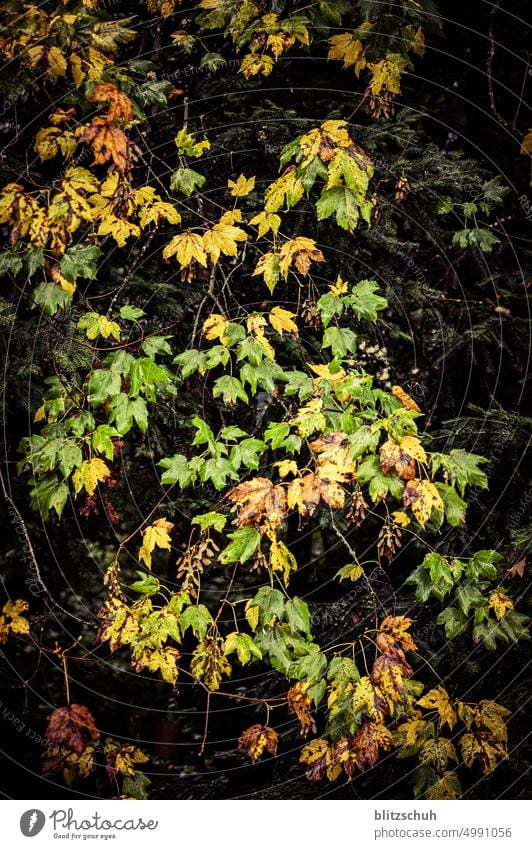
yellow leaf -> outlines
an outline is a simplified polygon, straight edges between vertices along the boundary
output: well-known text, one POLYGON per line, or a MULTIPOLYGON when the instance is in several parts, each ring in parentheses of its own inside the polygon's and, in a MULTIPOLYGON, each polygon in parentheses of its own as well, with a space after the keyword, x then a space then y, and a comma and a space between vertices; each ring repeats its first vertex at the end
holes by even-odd
POLYGON ((97 233, 102 236, 107 235, 111 235, 119 247, 124 247, 128 239, 132 236, 140 236, 140 228, 136 225, 124 219, 119 218, 114 215, 106 215, 101 221, 97 233))
POLYGON ((72 476, 72 480, 76 495, 83 487, 89 495, 93 495, 95 491, 97 484, 106 480, 111 473, 104 461, 99 458, 94 457, 87 461, 83 461, 80 467, 75 470, 72 476))
POLYGON ((274 465, 278 467, 278 472, 280 477, 283 478, 287 477, 290 474, 296 475, 298 471, 297 463, 293 460, 286 459, 281 461, 276 462, 274 465))
POLYGON ((199 234, 187 232, 176 235, 165 247, 163 251, 163 258, 166 259, 174 255, 182 267, 187 266, 194 260, 204 267, 207 267, 207 258, 202 237, 199 234))
POLYGON ((440 717, 440 728, 447 724, 452 731, 457 720, 456 710, 451 702, 448 693, 441 685, 437 688, 430 690, 427 694, 417 701, 417 705, 425 708, 429 710, 436 710, 440 717))
POLYGON ((238 743, 238 749, 245 749, 253 764, 260 758, 265 750, 274 756, 277 752, 278 736, 274 730, 266 726, 255 724, 244 731, 240 737, 238 743))
POLYGON ((446 769, 450 759, 458 763, 458 756, 454 745, 448 738, 440 737, 434 739, 430 739, 424 742, 419 754, 419 760, 422 765, 429 765, 434 764, 438 772, 446 769))
POLYGON ((181 221, 181 216, 177 210, 169 203, 161 201, 157 201, 151 205, 147 204, 143 205, 139 214, 139 223, 143 229, 151 223, 158 225, 162 220, 166 220, 171 224, 179 224, 181 221))
POLYGON ((266 321, 262 315, 254 314, 247 318, 246 325, 249 333, 254 336, 264 349, 267 357, 273 361, 275 358, 275 351, 265 336, 264 332, 266 325, 266 321))
POLYGON ((411 505, 414 516, 423 527, 429 519, 434 508, 444 513, 444 507, 443 502, 436 488, 432 482, 426 480, 412 479, 407 481, 403 497, 403 503, 406 507, 411 505))
POLYGON ((375 63, 367 64, 372 74, 369 87, 372 95, 380 95, 386 92, 394 94, 401 94, 400 84, 402 75, 405 71, 411 65, 410 61, 399 54, 387 54, 385 58, 375 63))
POLYGON ((151 555, 155 547, 168 550, 171 550, 171 539, 169 533, 175 525, 164 518, 160 518, 146 528, 143 534, 143 539, 138 556, 146 565, 150 570, 152 564, 151 555))
POLYGON ((341 765, 336 762, 334 749, 326 740, 320 739, 313 740, 303 748, 300 758, 300 762, 306 764, 307 768, 306 773, 308 779, 312 781, 318 781, 327 777, 329 781, 333 781, 337 779, 341 772, 341 765))
POLYGON ((270 312, 268 318, 269 322, 275 331, 282 335, 284 331, 291 333, 298 333, 298 327, 292 319, 295 317, 295 314, 276 305, 270 312))
POLYGON ((347 375, 344 369, 341 368, 333 373, 329 370, 329 365, 324 364, 320 365, 309 364, 309 368, 319 377, 315 384, 319 382, 322 379, 328 380, 332 382, 333 386, 342 381, 347 375))
POLYGON ((413 410, 420 413, 420 409, 417 404, 400 386, 394 385, 391 391, 394 396, 399 400, 405 409, 413 410))
POLYGON ((248 599, 245 606, 245 613, 246 619, 252 630, 255 631, 257 627, 259 622, 260 610, 258 606, 253 605, 252 599, 248 599))
POLYGON ((417 461, 422 463, 426 463, 427 459, 425 451, 421 444, 420 440, 415 436, 405 436, 401 437, 399 444, 401 450, 417 461))
POLYGON ((360 40, 356 38, 352 33, 343 33, 343 34, 331 37, 329 40, 330 47, 328 55, 329 59, 343 60, 343 67, 347 68, 353 65, 356 76, 359 77, 360 71, 364 69, 366 65, 363 46, 360 40))
POLYGON ((330 284, 329 289, 330 293, 336 296, 339 296, 346 293, 348 290, 348 283, 342 280, 340 275, 338 275, 337 279, 335 284, 330 284))
POLYGON ((410 524, 410 520, 404 511, 395 511, 391 513, 396 524, 402 527, 406 527, 410 524))
POLYGON ((5 603, 2 609, 2 615, 0 615, 0 644, 7 642, 10 633, 19 634, 28 634, 30 631, 30 624, 23 614, 30 608, 28 602, 22 599, 17 599, 13 602, 9 601, 5 603))
POLYGON ((227 184, 231 195, 235 197, 243 197, 252 192, 255 187, 255 176, 251 176, 250 178, 246 178, 244 174, 240 174, 236 181, 229 179, 227 184))
POLYGON ((298 565, 296 559, 284 543, 280 541, 274 536, 272 540, 270 551, 270 565, 273 571, 281 571, 283 574, 283 579, 286 586, 288 584, 289 576, 291 571, 296 571, 298 565))
POLYGON ((243 58, 239 72, 241 73, 247 78, 249 78, 260 73, 264 76, 270 76, 275 61, 269 56, 265 54, 248 54, 243 58))
POLYGON ((500 591, 499 590, 495 590, 490 593, 488 602, 488 606, 493 609, 497 620, 501 620, 503 618, 507 611, 513 609, 514 606, 510 598, 500 591))
POLYGON ((286 281, 290 265, 294 263, 297 269, 301 274, 306 275, 310 268, 310 261, 319 262, 324 261, 323 253, 317 248, 314 240, 307 237, 300 236, 285 242, 280 251, 279 258, 279 269, 282 276, 286 281))
POLYGON ((250 221, 250 225, 258 226, 258 237, 260 238, 271 230, 275 234, 277 234, 281 221, 281 217, 274 213, 268 213, 262 210, 262 212, 253 217, 250 221))
POLYGON ((462 791, 461 785, 457 775, 454 771, 446 771, 426 793, 426 798, 432 800, 450 800, 460 798, 462 791))
POLYGON ((303 184, 296 174, 295 166, 290 166, 280 177, 269 186, 265 193, 265 213, 271 213, 275 212, 283 205, 286 197, 286 202, 287 208, 291 208, 300 200, 304 193, 304 188, 303 184))
POLYGON ((248 237, 244 230, 227 223, 219 222, 212 228, 203 234, 203 245, 213 264, 216 264, 221 254, 228 256, 236 256, 238 251, 237 241, 246 241, 248 237))
POLYGON ((279 279, 279 254, 272 252, 268 252, 260 258, 253 272, 252 276, 262 275, 265 283, 271 293, 272 293, 279 279))
POLYGON ((228 341, 225 332, 230 322, 221 315, 219 314, 211 314, 206 320, 203 325, 202 331, 206 338, 209 340, 219 339, 224 346, 228 341))
POLYGON ((462 756, 464 763, 467 767, 473 767, 475 760, 478 760, 484 774, 486 775, 492 772, 502 760, 508 759, 508 752, 505 743, 493 740, 480 735, 480 734, 466 732, 460 739, 459 743, 462 756))
POLYGON ((34 423, 37 423, 41 421, 44 421, 46 417, 45 412, 45 406, 43 403, 37 410, 34 417, 34 423))

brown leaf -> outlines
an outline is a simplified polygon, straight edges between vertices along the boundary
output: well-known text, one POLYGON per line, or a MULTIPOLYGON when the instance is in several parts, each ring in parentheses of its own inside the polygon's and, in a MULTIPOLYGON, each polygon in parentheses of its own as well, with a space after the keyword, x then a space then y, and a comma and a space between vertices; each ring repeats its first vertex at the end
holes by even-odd
POLYGON ((284 487, 274 484, 268 479, 258 477, 244 483, 239 484, 228 493, 229 500, 233 501, 238 512, 237 523, 240 526, 251 524, 259 524, 265 517, 271 527, 279 527, 287 511, 287 499, 284 487))
POLYGON ((366 765, 372 766, 377 762, 379 755, 379 749, 386 751, 392 747, 393 739, 391 733, 383 723, 369 721, 362 726, 355 736, 354 741, 357 754, 356 761, 358 767, 362 772, 366 765))
POLYGON ((109 122, 120 120, 125 124, 129 123, 133 117, 133 106, 131 101, 127 95, 110 83, 103 83, 96 85, 91 95, 87 99, 92 103, 96 103, 109 102, 109 110, 106 117, 109 122))
POLYGON ((300 723, 300 732, 303 737, 307 737, 310 731, 316 733, 316 725, 311 713, 311 700, 306 692, 308 688, 308 683, 300 681, 290 688, 287 695, 289 710, 296 715, 300 723))
POLYGON ((525 569, 526 565, 526 557, 523 557, 515 563, 512 567, 506 570, 508 574, 512 577, 520 576, 520 578, 524 578, 525 569))
POLYGON ((417 647, 408 631, 414 620, 407 617, 399 616, 394 617, 387 617, 381 622, 377 639, 377 645, 385 654, 390 652, 385 648, 390 642, 383 639, 384 635, 388 636, 405 651, 415 651, 417 647))
POLYGON ((277 752, 278 740, 278 735, 272 728, 258 724, 254 724, 245 730, 239 738, 238 745, 238 749, 245 749, 251 760, 254 764, 260 758, 264 751, 266 751, 275 756, 277 752))
POLYGON ((103 164, 111 160, 115 163, 120 174, 124 174, 128 167, 128 139, 123 131, 102 117, 94 117, 90 123, 84 134, 80 137, 80 142, 87 142, 92 144, 95 164, 103 164))
POLYGON ((90 741, 97 741, 100 737, 100 733, 96 727, 94 718, 87 707, 75 704, 55 709, 49 717, 45 736, 50 744, 59 746, 63 745, 80 755, 86 748, 90 741))

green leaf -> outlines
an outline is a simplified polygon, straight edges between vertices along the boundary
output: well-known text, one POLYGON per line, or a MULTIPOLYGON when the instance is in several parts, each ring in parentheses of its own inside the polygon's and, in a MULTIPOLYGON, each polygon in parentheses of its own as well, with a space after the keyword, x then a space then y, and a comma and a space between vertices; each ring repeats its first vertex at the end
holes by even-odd
POLYGON ((210 480, 217 491, 223 489, 227 483, 227 478, 238 480, 238 476, 231 462, 225 458, 219 456, 205 460, 200 470, 200 477, 203 482, 210 480))
POLYGON ((136 592, 137 592, 144 596, 148 597, 157 593, 160 588, 160 582, 154 575, 137 570, 138 580, 129 585, 129 588, 136 592))
POLYGON ((484 578, 492 581, 497 579, 498 573, 496 566, 503 558, 496 550, 482 550, 474 553, 472 558, 466 566, 465 570, 467 578, 476 583, 479 579, 484 578))
POLYGON ((429 571, 432 588, 432 592, 439 600, 443 600, 448 593, 453 589, 455 583, 448 560, 443 557, 436 552, 431 552, 425 556, 422 565, 423 568, 429 571))
POLYGON ((212 616, 206 605, 200 604, 199 605, 186 607, 181 614, 179 620, 180 627, 183 635, 190 626, 195 635, 201 639, 205 636, 209 627, 213 622, 212 616))
POLYGON ((352 190, 346 186, 335 186, 324 191, 316 204, 317 216, 319 220, 327 219, 335 215, 338 226, 347 231, 352 233, 357 226, 360 216, 360 212, 356 197, 352 190))
POLYGON ((156 105, 162 108, 166 108, 168 104, 167 95, 173 84, 166 80, 148 80, 141 85, 135 87, 134 92, 135 97, 143 107, 149 105, 156 105))
POLYGON ((321 349, 330 347, 334 357, 343 358, 346 356, 347 352, 354 353, 356 349, 357 338, 354 332, 347 328, 329 327, 324 334, 321 349))
POLYGON ((478 588, 471 584, 466 583, 457 587, 455 593, 455 599, 463 613, 467 616, 472 608, 475 609, 488 606, 486 600, 478 588))
POLYGON ((415 592, 415 599, 421 603, 425 603, 429 598, 432 593, 432 584, 429 572, 420 565, 407 577, 405 583, 416 587, 415 592))
POLYGON ((60 309, 66 309, 71 305, 72 299, 72 295, 64 290, 59 285, 50 282, 46 282, 38 285, 33 291, 31 295, 34 304, 39 307, 47 314, 52 316, 60 309))
POLYGON ((226 656, 236 651, 239 661, 243 666, 250 662, 252 656, 258 659, 262 659, 262 653, 249 634, 244 633, 232 632, 225 638, 224 645, 225 649, 224 652, 226 656))
POLYGON ((131 428, 134 420, 142 432, 146 432, 148 424, 148 414, 145 401, 141 398, 130 399, 126 394, 122 392, 112 397, 109 402, 109 422, 115 424, 120 436, 125 435, 131 428))
POLYGON ((32 250, 24 255, 25 267, 28 278, 30 278, 34 275, 36 271, 44 267, 44 254, 42 250, 32 250))
POLYGON ((72 283, 76 282, 79 277, 91 280, 96 278, 97 270, 97 262, 102 253, 100 249, 93 245, 75 245, 70 247, 60 260, 59 267, 61 275, 67 280, 72 283))
POLYGON ((104 403, 108 398, 112 398, 119 395, 121 390, 122 380, 120 374, 106 369, 96 369, 91 374, 88 383, 88 400, 94 408, 104 403))
POLYGON ((262 441, 251 437, 245 439, 233 447, 230 457, 230 461, 237 470, 242 464, 247 468, 256 470, 259 466, 260 455, 266 450, 266 444, 262 441))
POLYGON ((141 392, 147 396, 149 400, 155 400, 154 389, 156 383, 167 383, 170 379, 166 371, 149 357, 136 359, 131 368, 129 395, 132 398, 138 396, 141 392))
POLYGON ((9 272, 10 272, 14 275, 18 274, 22 269, 23 265, 23 259, 21 255, 8 251, 3 251, 0 255, 0 276, 2 276, 9 272))
POLYGON ((207 368, 206 359, 206 353, 193 349, 189 349, 176 356, 172 362, 181 366, 181 377, 185 379, 198 370, 202 374, 204 374, 207 368))
POLYGON ((290 427, 288 423, 284 422, 279 423, 270 423, 267 427, 264 433, 264 440, 270 443, 273 450, 281 447, 285 439, 288 435, 290 431, 290 427))
POLYGON ((372 322, 376 322, 378 317, 378 312, 387 308, 388 304, 387 300, 383 297, 375 294, 379 287, 375 280, 363 280, 353 287, 351 296, 346 300, 357 317, 368 320, 372 322))
POLYGON ((316 304, 316 310, 319 312, 324 328, 327 328, 333 318, 339 317, 343 314, 345 307, 343 300, 338 296, 331 293, 327 293, 320 297, 316 304))
POLYGON ((145 313, 142 309, 132 305, 125 305, 120 308, 119 314, 122 319, 128 320, 135 321, 145 315, 145 313))
POLYGON ((301 658, 292 664, 289 670, 289 676, 298 680, 304 679, 311 684, 318 682, 323 676, 327 668, 327 657, 322 653, 317 651, 301 658))
POLYGON ((204 531, 213 526, 217 531, 222 532, 227 522, 227 517, 220 513, 211 511, 206 513, 195 516, 191 523, 193 525, 199 525, 202 531, 204 531))
POLYGON ((285 609, 286 619, 289 626, 292 631, 298 631, 311 639, 310 626, 310 611, 307 604, 301 598, 295 597, 286 603, 285 609))
POLYGON ((151 783, 150 779, 141 771, 135 770, 132 776, 124 776, 122 783, 122 796, 129 797, 140 800, 144 800, 148 798, 148 791, 147 789, 151 783))
POLYGON ((161 476, 161 483, 172 485, 178 483, 182 490, 195 481, 197 475, 190 466, 187 457, 181 454, 177 454, 170 457, 162 459, 156 464, 165 470, 161 476))
POLYGON ((348 682, 357 682, 360 678, 360 674, 352 658, 336 655, 329 663, 327 674, 328 681, 336 680, 342 690, 348 682))
POLYGON ((368 451, 373 452, 377 448, 380 437, 380 430, 366 425, 363 425, 348 437, 347 441, 350 446, 350 454, 353 459, 357 459, 368 451))
POLYGON ((213 386, 213 398, 221 396, 225 404, 230 406, 240 400, 247 404, 249 400, 248 396, 241 383, 238 379, 229 375, 224 375, 216 379, 213 386))
POLYGON ((466 617, 462 611, 454 607, 448 607, 439 614, 436 619, 436 623, 445 626, 445 633, 447 638, 451 639, 465 632, 467 629, 468 622, 466 617))
POLYGON ((187 197, 191 196, 197 188, 202 188, 206 181, 205 176, 190 168, 180 168, 172 174, 170 181, 170 189, 174 191, 179 191, 187 197))
POLYGON ((464 523, 467 508, 467 504, 460 497, 452 487, 442 483, 434 483, 442 499, 444 504, 446 520, 452 526, 456 526, 464 523))
POLYGON ((272 625, 274 617, 280 621, 283 618, 285 606, 285 602, 283 594, 279 590, 266 586, 262 586, 253 599, 253 605, 259 608, 260 614, 260 623, 263 625, 272 625))
POLYGON ((200 70, 206 70, 210 72, 215 72, 222 67, 224 67, 227 63, 225 59, 221 54, 214 52, 208 53, 203 56, 199 64, 200 70))
POLYGON ((169 344, 166 340, 172 338, 171 336, 149 336, 141 343, 141 349, 149 358, 154 359, 156 355, 172 355, 172 350, 169 344))
POLYGON ((244 563, 253 556, 260 542, 260 535, 257 529, 247 526, 227 535, 232 541, 220 554, 219 559, 221 563, 225 565, 229 563, 236 562, 244 563))
POLYGON ((367 483, 370 498, 375 503, 383 499, 389 492, 394 498, 401 499, 404 488, 404 482, 395 475, 387 474, 383 474, 377 455, 369 455, 361 464, 357 470, 357 480, 361 483, 367 483))
POLYGON ((238 426, 232 425, 223 428, 220 432, 221 438, 226 441, 236 441, 242 437, 246 437, 249 435, 238 426))
POLYGON ((431 458, 432 473, 433 475, 442 467, 448 474, 452 485, 456 485, 459 491, 461 496, 463 496, 467 485, 476 486, 483 488, 487 488, 488 483, 486 474, 478 466, 488 463, 488 459, 476 454, 470 453, 462 449, 452 449, 449 455, 434 453, 431 458))
POLYGON ((207 444, 210 452, 212 453, 216 453, 216 445, 213 432, 206 422, 199 417, 193 417, 191 424, 197 429, 192 444, 197 445, 207 444))

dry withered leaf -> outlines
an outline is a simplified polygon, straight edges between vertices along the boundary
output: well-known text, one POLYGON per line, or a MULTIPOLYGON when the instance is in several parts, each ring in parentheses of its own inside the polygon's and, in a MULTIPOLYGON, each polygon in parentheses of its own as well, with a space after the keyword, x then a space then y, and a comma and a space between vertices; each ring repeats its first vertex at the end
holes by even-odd
POLYGON ((72 704, 71 705, 55 709, 49 716, 45 735, 49 743, 53 745, 65 746, 80 755, 86 748, 91 741, 99 741, 100 733, 96 727, 94 717, 88 708, 82 705, 72 704))

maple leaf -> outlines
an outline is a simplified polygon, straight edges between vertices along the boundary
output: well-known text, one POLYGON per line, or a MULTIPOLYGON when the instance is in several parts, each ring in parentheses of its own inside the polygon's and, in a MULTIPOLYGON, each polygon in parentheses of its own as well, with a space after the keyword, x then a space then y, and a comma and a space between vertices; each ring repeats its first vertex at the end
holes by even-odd
POLYGON ((400 615, 395 617, 387 617, 381 622, 377 639, 377 646, 386 654, 389 650, 384 647, 390 644, 390 640, 395 644, 400 646, 403 651, 415 651, 417 647, 408 631, 414 620, 400 615))
POLYGON ((54 83, 58 79, 56 78, 65 76, 67 68, 67 61, 62 51, 57 46, 47 47, 41 45, 29 47, 27 51, 27 55, 31 66, 34 67, 41 62, 45 65, 47 74, 54 83))
POLYGON ((64 746, 78 754, 81 755, 91 741, 99 741, 100 733, 96 727, 94 717, 86 706, 75 704, 71 705, 55 709, 48 717, 45 735, 49 743, 53 745, 64 746))
POLYGON ((166 245, 163 251, 163 258, 167 259, 174 255, 182 267, 186 267, 194 260, 204 267, 207 267, 207 258, 202 237, 196 233, 191 233, 187 231, 174 236, 172 240, 166 245))
POLYGON ((135 224, 125 219, 119 218, 114 215, 106 215, 100 222, 97 233, 102 236, 111 235, 119 247, 124 247, 128 239, 132 236, 140 236, 140 228, 135 224))
POLYGON ((276 359, 274 350, 265 336, 266 320, 261 314, 253 314, 247 318, 246 325, 248 330, 257 340, 262 346, 267 357, 272 360, 276 359))
POLYGON ((411 718, 397 726, 397 731, 400 733, 405 735, 404 738, 403 745, 407 746, 414 746, 418 741, 422 732, 431 723, 429 723, 421 717, 421 713, 416 711, 411 718))
POLYGON ((269 76, 273 68, 274 60, 269 56, 265 54, 256 54, 252 53, 244 56, 239 70, 247 79, 260 73, 264 76, 269 76))
POLYGON ((118 120, 122 121, 124 125, 128 124, 133 118, 133 104, 127 95, 111 83, 101 83, 96 85, 90 96, 86 99, 90 102, 96 104, 109 102, 109 109, 106 117, 109 122, 113 122, 118 120))
POLYGON ((494 590, 489 594, 488 607, 493 609, 497 620, 501 620, 503 618, 507 611, 513 609, 514 605, 510 598, 499 590, 494 590))
POLYGON ((225 215, 222 219, 210 229, 203 233, 203 245, 213 264, 216 264, 221 254, 228 256, 236 256, 238 251, 237 241, 246 241, 248 237, 244 230, 224 221, 225 215))
POLYGON ((308 682, 299 681, 288 690, 287 698, 288 710, 295 714, 300 723, 300 732, 303 737, 307 737, 310 732, 316 733, 316 725, 311 713, 311 700, 307 693, 309 686, 308 682))
POLYGON ((295 314, 276 305, 270 312, 267 319, 275 331, 281 335, 285 332, 298 334, 298 328, 293 320, 295 314))
POLYGON ((168 522, 165 518, 161 518, 154 521, 151 525, 147 527, 143 533, 143 542, 138 555, 139 559, 144 561, 147 567, 151 569, 151 554, 155 547, 168 550, 171 550, 171 539, 169 533, 174 527, 174 523, 168 522))
POLYGON ((286 241, 281 248, 279 255, 279 269, 282 276, 286 280, 290 266, 293 262, 298 271, 304 275, 308 274, 311 261, 318 262, 324 261, 323 253, 317 248, 314 240, 303 236, 286 241))
POLYGON ((482 736, 482 734, 466 732, 459 740, 460 749, 464 763, 467 767, 472 767, 476 759, 481 767, 483 774, 487 775, 494 771, 498 764, 509 757, 505 743, 493 740, 482 736))
POLYGON ((359 769, 364 772, 365 765, 374 766, 378 759, 380 750, 386 751, 392 748, 393 742, 393 737, 390 731, 382 722, 367 721, 360 729, 355 736, 353 741, 356 752, 356 762, 359 769))
POLYGON ((351 33, 345 33, 334 36, 329 39, 330 48, 328 54, 328 59, 332 59, 343 60, 343 68, 347 68, 353 65, 356 76, 359 77, 360 73, 366 66, 366 60, 364 54, 364 49, 360 40, 351 33))
POLYGON ((400 84, 402 75, 408 67, 412 67, 411 61, 400 54, 387 54, 385 58, 375 63, 369 63, 368 67, 372 74, 369 87, 372 95, 380 95, 385 92, 389 92, 393 94, 401 94, 400 84))
POLYGON ((323 406, 323 400, 320 398, 314 398, 306 405, 300 408, 295 417, 290 420, 290 424, 295 426, 300 436, 304 438, 308 437, 314 432, 323 430, 326 425, 326 421, 325 417, 321 411, 323 406))
POLYGON ((253 272, 252 276, 262 275, 265 283, 271 293, 272 293, 279 279, 279 254, 272 252, 268 252, 260 258, 253 272))
POLYGON ((38 131, 33 148, 43 162, 55 157, 59 151, 68 159, 72 156, 77 146, 77 141, 74 134, 69 131, 63 131, 56 127, 48 127, 38 131))
POLYGON ((457 775, 454 771, 446 771, 426 793, 426 798, 433 800, 447 800, 460 798, 462 791, 461 785, 457 775))
POLYGON ((101 117, 94 117, 81 137, 78 141, 90 143, 93 149, 95 164, 103 164, 111 160, 114 162, 120 174, 124 174, 129 167, 128 139, 122 130, 101 117))
POLYGON ((386 708, 386 704, 377 688, 373 684, 368 676, 363 676, 356 683, 353 691, 352 700, 352 707, 354 712, 365 710, 373 718, 377 720, 382 720, 386 708))
POLYGON ((496 702, 489 700, 481 700, 475 708, 474 719, 475 724, 480 731, 485 734, 489 734, 493 739, 499 742, 506 742, 508 735, 505 719, 511 715, 511 711, 496 702))
POLYGON ((376 659, 373 665, 371 678, 374 684, 378 686, 388 705, 389 711, 393 714, 394 703, 400 702, 404 691, 403 676, 412 674, 412 669, 408 664, 399 662, 397 659, 389 655, 382 655, 376 659))
POLYGON ((407 481, 403 496, 403 503, 405 507, 410 506, 415 517, 423 527, 430 518, 434 508, 444 514, 444 505, 438 491, 432 482, 415 478, 407 481))
POLYGON ((449 739, 442 737, 426 740, 421 747, 419 754, 419 760, 422 765, 434 765, 438 773, 442 773, 447 767, 449 760, 453 760, 458 763, 458 756, 455 748, 453 744, 449 739))
POLYGON ((139 215, 139 221, 142 228, 147 227, 151 222, 158 226, 164 220, 172 224, 179 224, 181 221, 181 215, 172 204, 158 200, 151 204, 146 204, 142 206, 139 215))
POLYGON ((258 227, 258 237, 260 238, 266 234, 271 230, 275 234, 277 234, 282 219, 277 214, 264 211, 254 216, 249 223, 258 227))
POLYGON ((379 460, 382 470, 385 474, 394 468, 399 476, 404 480, 410 480, 414 478, 416 473, 415 461, 426 463, 427 459, 426 454, 421 444, 420 440, 412 436, 403 436, 398 442, 389 438, 380 448, 379 460))
POLYGON ((258 724, 254 724, 245 730, 241 735, 238 741, 238 749, 245 749, 252 762, 255 763, 262 755, 265 751, 275 756, 277 752, 278 740, 278 735, 272 728, 258 724))
POLYGON ((29 605, 27 601, 21 599, 17 599, 13 602, 9 601, 5 603, 2 609, 2 615, 0 615, 0 643, 6 643, 10 633, 19 634, 28 634, 30 631, 30 624, 23 614, 29 609, 29 605))
POLYGON ((300 757, 300 762, 307 766, 306 773, 307 778, 311 781, 318 781, 322 780, 326 777, 331 781, 337 780, 341 772, 341 766, 336 761, 334 748, 325 740, 321 739, 317 739, 312 741, 303 748, 300 757))
POLYGON ((72 476, 72 482, 74 486, 75 493, 78 494, 83 487, 89 496, 93 495, 96 489, 97 484, 106 480, 111 474, 110 470, 103 460, 94 456, 89 460, 82 462, 81 466, 76 469, 72 476))
POLYGON ((226 334, 226 330, 230 323, 230 322, 221 315, 213 313, 204 321, 202 331, 206 338, 211 341, 215 339, 219 339, 222 345, 226 345, 228 341, 226 334))
POLYGON ((167 646, 163 648, 153 650, 142 646, 139 651, 132 652, 132 665, 134 665, 136 672, 141 672, 145 668, 152 672, 160 671, 163 680, 175 686, 177 680, 179 671, 178 666, 178 662, 180 655, 178 650, 172 647, 167 646))
POLYGON ((268 519, 270 526, 275 527, 281 524, 287 510, 287 499, 285 489, 280 485, 274 485, 269 479, 257 477, 236 486, 228 493, 228 497, 235 505, 234 509, 238 509, 237 525, 259 524, 264 517, 268 519))
POLYGON ((441 685, 436 688, 431 690, 415 703, 429 710, 436 710, 440 718, 440 728, 447 724, 452 731, 457 720, 456 710, 451 702, 448 693, 441 685))
POLYGON ((190 667, 192 675, 200 680, 212 691, 218 690, 220 686, 222 675, 231 675, 231 666, 223 652, 220 640, 208 637, 201 641, 196 648, 193 653, 190 667))
POLYGON ((86 333, 86 337, 90 340, 96 339, 99 334, 106 338, 112 337, 120 342, 121 332, 120 326, 116 322, 108 320, 106 316, 93 312, 89 312, 80 318, 77 325, 79 329, 85 329, 86 333))
POLYGON ((281 176, 268 187, 265 193, 265 202, 264 207, 265 213, 275 213, 285 202, 288 209, 294 206, 304 195, 304 185, 297 176, 295 165, 291 165, 285 170, 281 176))
POLYGON ((256 177, 252 175, 250 178, 246 178, 243 174, 240 174, 236 181, 229 179, 227 185, 230 190, 230 194, 234 197, 242 197, 247 195, 254 190, 256 177))
POLYGON ((108 737, 105 741, 103 749, 106 760, 106 768, 107 774, 110 780, 114 779, 117 773, 127 776, 133 776, 135 772, 135 765, 142 763, 146 763, 149 759, 141 750, 130 744, 122 744, 108 737))

